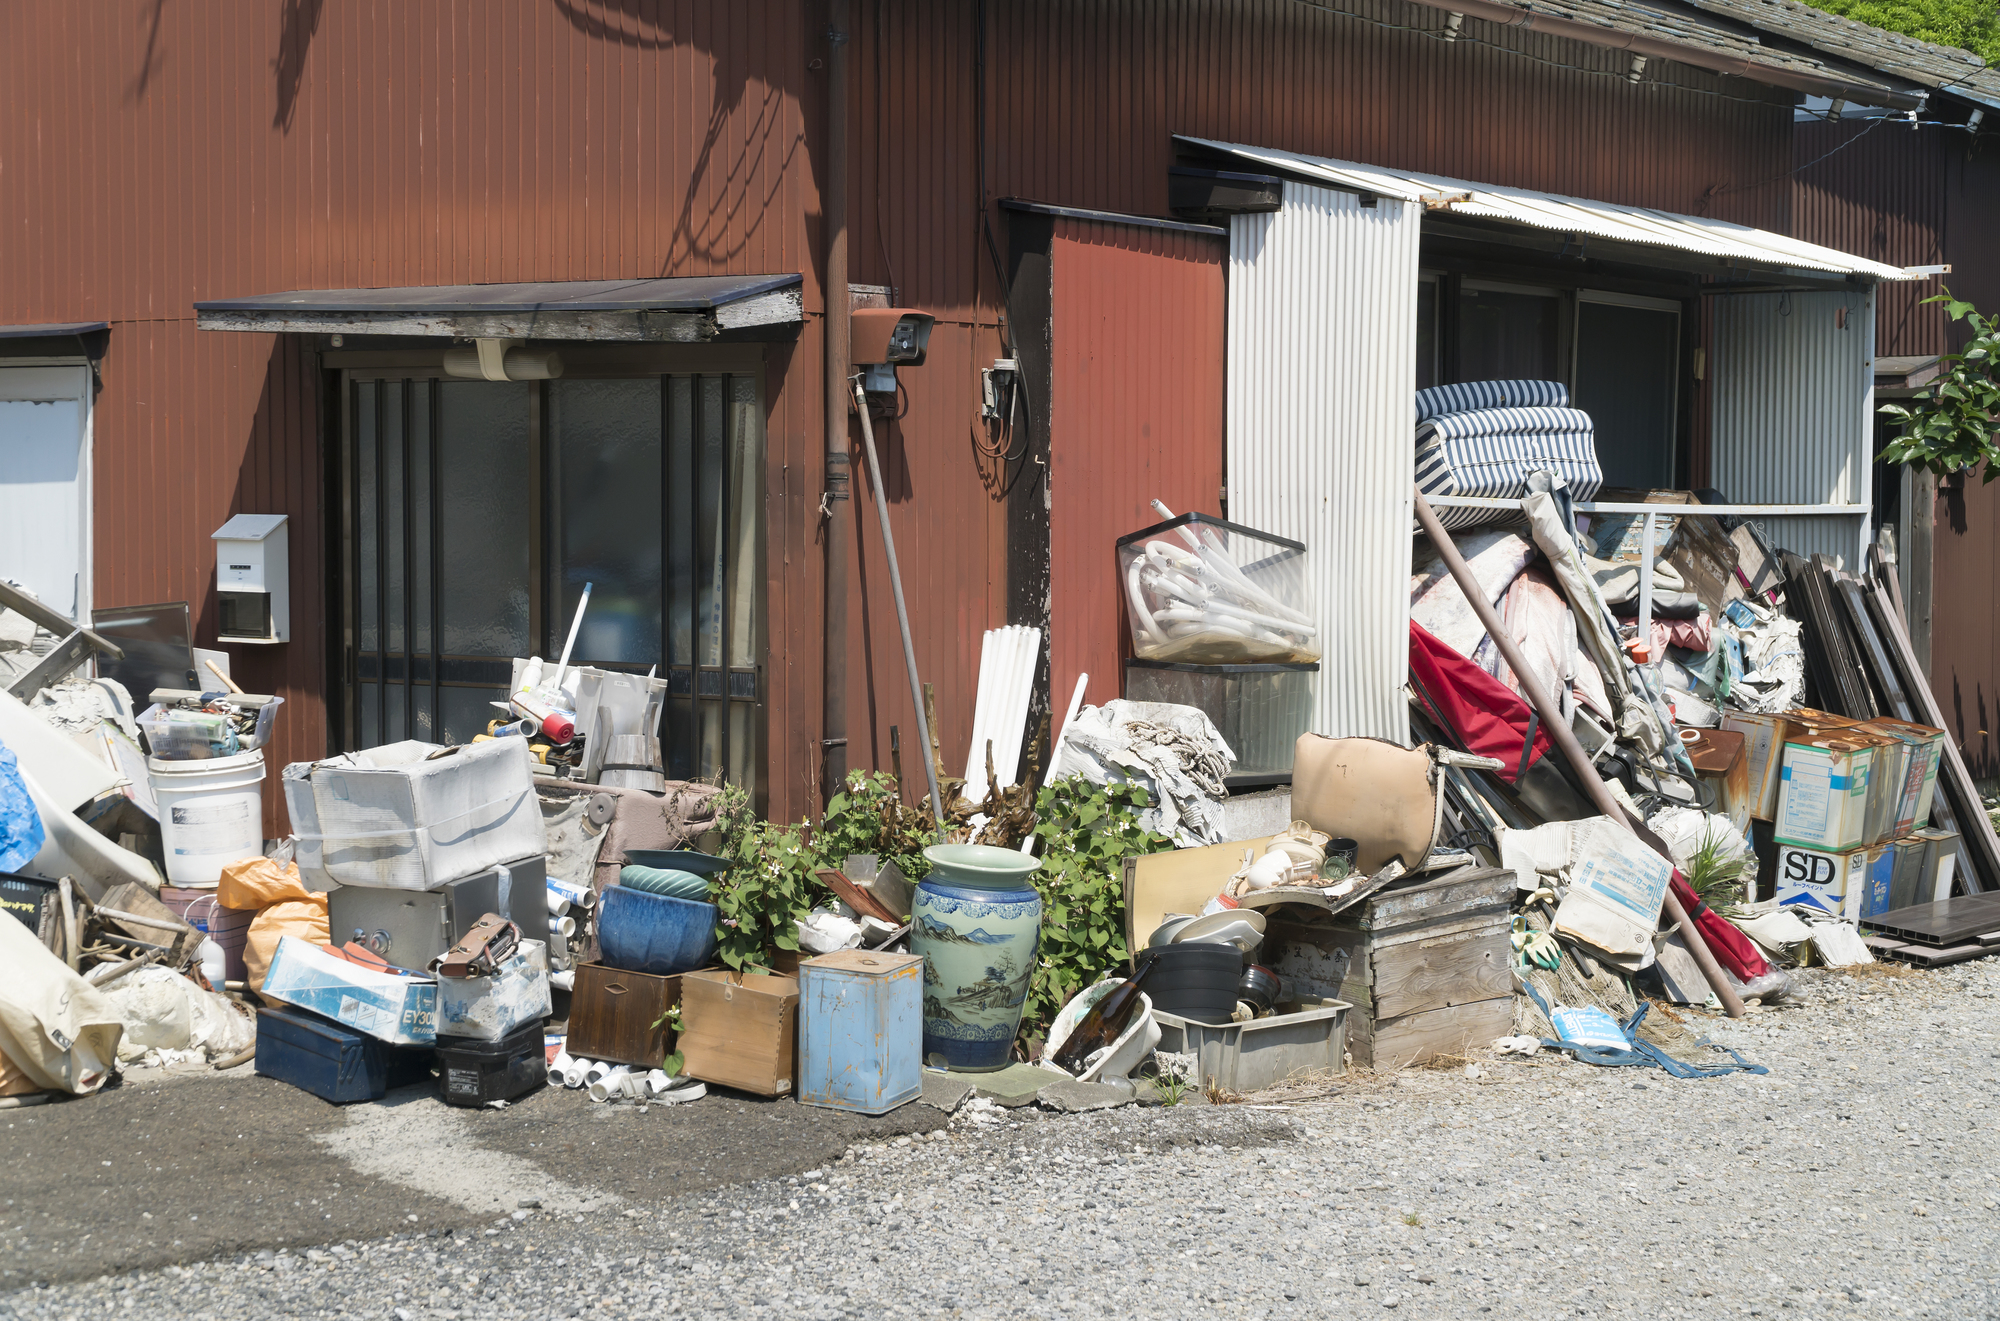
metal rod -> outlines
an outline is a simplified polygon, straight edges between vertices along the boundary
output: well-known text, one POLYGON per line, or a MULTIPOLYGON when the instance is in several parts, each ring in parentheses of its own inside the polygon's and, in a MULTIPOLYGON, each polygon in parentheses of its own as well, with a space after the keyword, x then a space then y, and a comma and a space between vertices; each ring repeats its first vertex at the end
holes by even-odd
MULTIPOLYGON (((927 747, 930 743, 930 729, 912 639, 885 494, 868 405, 861 381, 857 374, 853 385, 856 407, 860 418, 866 459, 875 503, 884 540, 885 553, 921 742, 927 747)), ((941 796, 934 763, 926 759, 926 769, 934 818, 941 834, 943 828, 941 796)))
MULTIPOLYGON (((1414 513, 1453 577, 1515 675, 1551 739, 1576 772, 1581 785, 1599 811, 1645 840, 1646 835, 1635 828, 1623 808, 1608 790, 1594 766, 1491 605, 1487 602, 1485 593, 1448 534, 1440 524, 1420 488, 1415 491, 1414 513)), ((1740 1018, 1747 1012, 1703 937, 1669 888, 1663 906, 1729 1017, 1740 1018)), ((1666 856, 1654 840, 1645 841, 1666 856)))
MULTIPOLYGON (((1636 514, 1651 512, 1668 514, 1675 517, 1709 517, 1870 516, 1873 506, 1845 504, 1732 504, 1670 505, 1617 502, 1575 501, 1572 506, 1577 512, 1636 514)), ((1433 508, 1464 508, 1518 511, 1520 501, 1493 497, 1446 496, 1427 496, 1433 508)))
POLYGON ((824 324, 824 484, 821 504, 825 579, 822 619, 822 803, 844 790, 849 761, 847 712, 849 552, 853 531, 850 522, 850 449, 848 376, 851 364, 851 305, 847 235, 850 0, 828 0, 826 164, 821 209, 825 239, 824 324))

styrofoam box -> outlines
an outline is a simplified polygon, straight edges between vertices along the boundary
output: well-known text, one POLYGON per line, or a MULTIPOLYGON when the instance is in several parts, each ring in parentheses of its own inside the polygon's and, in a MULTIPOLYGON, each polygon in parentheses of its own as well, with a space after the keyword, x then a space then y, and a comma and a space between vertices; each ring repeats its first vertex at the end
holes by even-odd
POLYGON ((310 882, 425 891, 521 857, 547 852, 547 837, 532 780, 532 757, 525 739, 507 738, 446 749, 416 740, 391 744, 316 763, 287 765, 283 779, 293 831, 299 838, 296 860, 310 882))
POLYGON ((528 1023, 548 1018, 552 1011, 546 942, 523 939, 491 976, 458 978, 439 975, 437 979, 437 1033, 441 1036, 497 1042, 528 1023))
POLYGON ((305 940, 286 935, 280 939, 260 992, 263 997, 307 1009, 377 1039, 401 1045, 433 1045, 436 1037, 436 983, 431 980, 379 972, 341 958, 305 940))

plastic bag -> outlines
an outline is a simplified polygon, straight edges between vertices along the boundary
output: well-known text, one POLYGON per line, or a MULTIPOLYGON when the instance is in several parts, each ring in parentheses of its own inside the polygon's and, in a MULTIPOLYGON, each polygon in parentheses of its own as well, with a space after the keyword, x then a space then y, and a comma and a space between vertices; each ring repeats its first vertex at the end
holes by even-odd
POLYGON ((328 896, 324 893, 309 893, 302 898, 272 904, 264 908, 252 921, 247 933, 244 954, 248 985, 260 993, 281 937, 292 936, 316 946, 331 944, 328 896))
POLYGON ((42 850, 46 836, 41 817, 21 775, 15 754, 0 743, 0 872, 18 872, 42 850))
POLYGON ((222 868, 216 892, 217 901, 222 907, 239 910, 260 910, 279 903, 305 901, 311 896, 296 865, 261 856, 229 863, 222 868))
POLYGON ((117 1052, 121 1061, 169 1062, 185 1051, 217 1058, 238 1053, 255 1040, 255 1020, 246 1009, 165 968, 146 967, 124 976, 106 992, 126 1030, 117 1052))
POLYGON ((102 991, 93 988, 39 942, 24 924, 7 917, 0 919, 0 988, 0 1052, 38 1088, 54 1088, 81 1094, 96 1092, 108 1077, 123 1030, 119 1016, 102 991))

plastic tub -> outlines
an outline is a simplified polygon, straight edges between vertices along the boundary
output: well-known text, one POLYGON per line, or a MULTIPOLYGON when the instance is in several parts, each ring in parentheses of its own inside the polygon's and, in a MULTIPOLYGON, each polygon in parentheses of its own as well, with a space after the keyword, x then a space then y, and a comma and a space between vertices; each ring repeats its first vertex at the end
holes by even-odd
POLYGON ((1290 776, 1297 739, 1310 729, 1320 664, 1194 665, 1132 658, 1125 661, 1124 696, 1128 700, 1192 706, 1206 713, 1237 758, 1228 775, 1232 782, 1250 776, 1290 776))
POLYGON ((1136 656, 1142 659, 1203 664, 1299 663, 1319 661, 1324 649, 1319 626, 1309 608, 1304 544, 1193 512, 1118 539, 1116 549, 1119 588, 1136 656))
POLYGON ((1162 1052, 1195 1054, 1201 1083, 1242 1094, 1272 1087, 1301 1072, 1345 1069, 1348 1002, 1327 1000, 1313 1007, 1243 1023, 1206 1024, 1165 1013, 1157 1014, 1162 1036, 1156 1049, 1162 1052))
POLYGON ((224 864, 262 854, 262 783, 266 775, 262 751, 252 751, 229 757, 191 761, 148 759, 149 781, 158 806, 158 820, 162 835, 166 878, 175 887, 211 889, 217 885, 224 864))
POLYGON ((652 894, 620 885, 607 888, 602 895, 597 928, 604 964, 616 968, 663 977, 704 968, 715 954, 718 908, 712 904, 652 894))

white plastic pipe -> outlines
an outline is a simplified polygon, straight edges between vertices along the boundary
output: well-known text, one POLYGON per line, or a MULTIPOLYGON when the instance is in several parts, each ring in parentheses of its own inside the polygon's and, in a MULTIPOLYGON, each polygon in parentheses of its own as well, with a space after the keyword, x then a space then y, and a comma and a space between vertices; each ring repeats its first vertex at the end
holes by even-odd
POLYGON ((672 1086, 672 1080, 662 1069, 656 1068, 648 1072, 645 1077, 644 1082, 649 1094, 658 1095, 667 1091, 672 1086))
POLYGON ((594 585, 587 581, 579 601, 566 642, 555 672, 552 687, 557 693, 561 692, 572 652, 594 585))
POLYGON ((546 894, 549 913, 553 916, 559 917, 568 915, 572 906, 570 900, 554 890, 548 890, 546 894))
POLYGON ((599 1080, 615 1069, 624 1067, 608 1061, 589 1062, 582 1080, 586 1086, 599 1080))
POLYGON ((547 1075, 549 1086, 565 1086, 568 1072, 576 1062, 565 1048, 559 1050, 556 1056, 548 1063, 547 1075))
POLYGON ((594 891, 586 887, 578 887, 567 882, 551 878, 547 882, 547 886, 551 893, 559 895, 570 903, 573 908, 587 910, 595 906, 597 897, 594 891))
POLYGON ((590 1072, 599 1066, 595 1062, 581 1058, 572 1058, 562 1077, 562 1085, 568 1089, 579 1089, 586 1085, 590 1072))
POLYGON ((575 934, 576 926, 575 921, 571 917, 551 915, 548 920, 548 925, 550 936, 566 940, 575 934))
POLYGON ((980 667, 977 679, 971 745, 968 753, 962 794, 969 801, 977 802, 985 795, 975 790, 984 783, 983 726, 989 702, 989 691, 995 671, 995 654, 1000 630, 988 630, 983 634, 980 667))
POLYGON ((609 1068, 604 1074, 588 1084, 587 1089, 590 1099, 594 1102, 606 1102, 614 1095, 621 1094, 623 1081, 630 1077, 630 1067, 623 1065, 619 1065, 609 1068))

